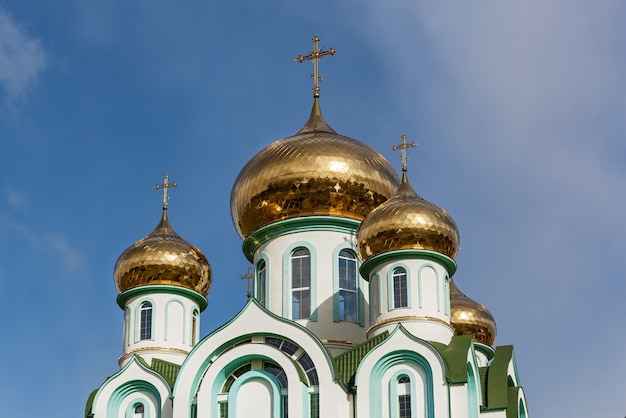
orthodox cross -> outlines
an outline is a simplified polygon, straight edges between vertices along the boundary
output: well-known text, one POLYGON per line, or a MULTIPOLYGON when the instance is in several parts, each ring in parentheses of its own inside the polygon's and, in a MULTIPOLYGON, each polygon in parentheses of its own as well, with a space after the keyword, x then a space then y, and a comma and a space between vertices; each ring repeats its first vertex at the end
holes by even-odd
POLYGON ((251 293, 252 287, 252 282, 253 276, 251 266, 247 266, 247 273, 244 275, 240 275, 240 279, 244 279, 247 280, 247 298, 249 301, 252 295, 251 293))
POLYGON ((319 76, 318 71, 318 66, 319 62, 323 56, 328 55, 335 55, 336 49, 332 48, 325 50, 319 50, 319 38, 316 34, 312 39, 314 47, 313 51, 308 55, 304 56, 300 55, 294 60, 301 63, 304 61, 312 61, 314 66, 314 73, 310 76, 314 81, 314 86, 313 90, 314 94, 314 98, 318 98, 320 89, 319 86, 319 82, 323 81, 323 78, 319 76))
POLYGON ((406 142, 406 136, 404 133, 400 136, 402 141, 400 145, 396 145, 392 146, 392 150, 395 151, 399 149, 401 150, 402 171, 405 172, 407 171, 407 163, 408 159, 406 153, 406 149, 410 147, 416 147, 417 144, 415 142, 409 143, 406 142))
POLYGON ((167 173, 165 173, 164 178, 164 183, 155 185, 154 188, 158 190, 163 188, 163 210, 167 210, 168 200, 169 200, 168 193, 168 188, 173 187, 177 187, 178 183, 177 182, 169 183, 169 177, 167 173))

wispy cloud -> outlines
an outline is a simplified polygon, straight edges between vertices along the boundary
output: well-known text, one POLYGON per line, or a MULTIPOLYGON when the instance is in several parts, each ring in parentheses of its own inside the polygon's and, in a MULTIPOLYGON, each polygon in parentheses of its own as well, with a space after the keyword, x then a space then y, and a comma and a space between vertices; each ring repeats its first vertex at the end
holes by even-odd
POLYGON ((47 64, 47 56, 38 39, 31 38, 20 24, 5 10, 0 7, 0 85, 5 101, 10 103, 19 99, 23 99, 29 88, 37 81, 40 74, 47 64))
POLYGON ((4 193, 7 201, 10 207, 16 210, 26 210, 29 206, 29 201, 26 195, 14 189, 10 186, 7 186, 4 193))

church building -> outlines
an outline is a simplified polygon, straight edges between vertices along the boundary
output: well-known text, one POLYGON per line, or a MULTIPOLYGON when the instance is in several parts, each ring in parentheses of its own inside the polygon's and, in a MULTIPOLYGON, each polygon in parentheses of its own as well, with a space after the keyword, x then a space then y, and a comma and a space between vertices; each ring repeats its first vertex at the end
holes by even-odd
POLYGON ((177 184, 163 181, 163 212, 155 230, 123 251, 113 270, 118 304, 124 313, 123 349, 117 370, 92 392, 86 403, 85 418, 527 418, 526 398, 520 385, 513 346, 495 346, 496 324, 489 310, 460 291, 453 280, 460 235, 454 220, 445 210, 422 198, 408 182, 405 150, 416 145, 401 137, 402 168, 400 176, 380 153, 360 141, 335 132, 324 119, 320 106, 318 64, 322 56, 335 54, 335 49, 320 50, 316 35, 312 54, 297 57, 297 61, 313 61, 313 104, 309 118, 294 135, 268 144, 245 165, 234 182, 231 195, 231 213, 236 229, 243 241, 243 253, 252 265, 253 294, 235 317, 203 338, 199 333, 201 314, 207 307, 213 272, 203 252, 177 234, 168 221, 167 190, 177 184))

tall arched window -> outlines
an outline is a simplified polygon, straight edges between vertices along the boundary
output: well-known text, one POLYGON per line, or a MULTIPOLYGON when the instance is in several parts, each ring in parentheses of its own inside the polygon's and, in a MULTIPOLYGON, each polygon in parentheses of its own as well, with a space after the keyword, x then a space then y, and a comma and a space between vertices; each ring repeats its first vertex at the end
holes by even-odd
POLYGON ((408 307, 407 273, 405 269, 401 267, 396 267, 393 271, 393 296, 394 308, 408 307))
POLYGON ((410 378, 406 375, 403 375, 399 377, 397 384, 398 404, 398 418, 412 418, 411 403, 410 378))
POLYGON ((379 286, 380 278, 378 274, 374 274, 370 279, 370 283, 369 287, 370 293, 370 324, 377 318, 380 313, 380 290, 379 286))
POLYGON ((306 319, 310 317, 311 303, 310 299, 311 293, 311 258, 309 250, 302 248, 293 252, 291 258, 291 263, 292 281, 291 285, 292 291, 292 319, 306 319))
POLYGON ((147 340, 152 339, 152 304, 149 302, 145 302, 141 305, 140 314, 140 340, 147 340))
POLYGON ((338 259, 339 269, 339 304, 338 308, 339 312, 339 320, 346 321, 357 322, 357 279, 356 256, 351 252, 345 249, 340 251, 338 259))
POLYGON ((266 273, 267 275, 266 263, 264 260, 260 260, 257 266, 256 295, 257 300, 262 306, 266 307, 266 301, 267 280, 266 273))
POLYGON ((192 346, 195 346, 197 342, 198 328, 198 318, 199 314, 197 310, 194 309, 192 316, 191 338, 191 342, 192 346))
POLYGON ((126 307, 125 311, 124 322, 124 337, 123 342, 124 346, 126 346, 130 344, 131 338, 130 336, 131 320, 130 308, 126 307))

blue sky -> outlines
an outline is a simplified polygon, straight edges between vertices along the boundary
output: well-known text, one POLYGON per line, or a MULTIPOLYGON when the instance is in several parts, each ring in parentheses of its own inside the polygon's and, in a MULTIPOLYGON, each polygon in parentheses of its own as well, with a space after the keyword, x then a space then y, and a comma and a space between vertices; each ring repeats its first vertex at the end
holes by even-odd
POLYGON ((241 167, 265 145, 296 132, 306 120, 311 106, 311 65, 294 63, 294 57, 311 51, 311 36, 319 34, 322 46, 337 48, 337 54, 321 61, 321 102, 326 120, 338 132, 364 141, 384 154, 399 170, 400 158, 390 150, 403 132, 420 146, 409 154, 409 178, 416 192, 448 210, 462 233, 456 281, 462 290, 491 309, 498 323, 497 345, 515 344, 519 372, 533 417, 625 416, 626 412, 626 337, 623 266, 626 196, 626 49, 626 3, 618 1, 440 2, 345 0, 308 3, 292 1, 150 1, 0 1, 0 312, 3 316, 0 352, 6 363, 0 376, 2 416, 80 417, 88 394, 116 369, 121 350, 122 312, 116 304, 112 273, 115 260, 127 246, 151 232, 160 219, 160 194, 152 188, 166 172, 181 185, 170 192, 170 221, 178 233, 201 248, 213 266, 214 282, 202 320, 203 335, 230 319, 245 303, 245 283, 239 279, 248 265, 230 217, 230 189, 241 167))

